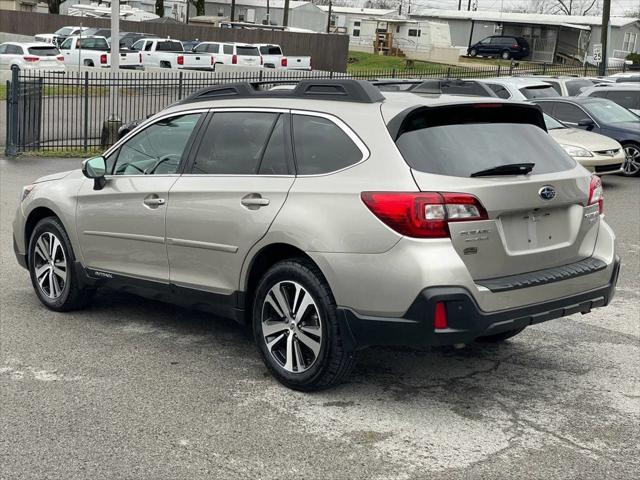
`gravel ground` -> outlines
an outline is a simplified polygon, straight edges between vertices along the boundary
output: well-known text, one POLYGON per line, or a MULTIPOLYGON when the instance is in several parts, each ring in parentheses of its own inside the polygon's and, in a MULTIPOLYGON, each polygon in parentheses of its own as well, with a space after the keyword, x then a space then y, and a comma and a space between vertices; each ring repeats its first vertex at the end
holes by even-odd
POLYGON ((357 368, 347 384, 323 393, 303 394, 284 389, 270 377, 243 330, 231 322, 124 294, 102 292, 88 310, 63 315, 43 309, 34 295, 26 272, 15 263, 11 246, 11 222, 21 186, 38 176, 79 166, 79 160, 0 159, 0 261, 0 479, 27 478, 104 479, 123 478, 168 479, 226 478, 387 479, 604 479, 637 479, 640 468, 640 266, 640 179, 605 178, 607 219, 616 231, 623 264, 617 297, 608 308, 535 326, 501 346, 474 345, 458 350, 424 351, 376 348, 362 352, 357 368))

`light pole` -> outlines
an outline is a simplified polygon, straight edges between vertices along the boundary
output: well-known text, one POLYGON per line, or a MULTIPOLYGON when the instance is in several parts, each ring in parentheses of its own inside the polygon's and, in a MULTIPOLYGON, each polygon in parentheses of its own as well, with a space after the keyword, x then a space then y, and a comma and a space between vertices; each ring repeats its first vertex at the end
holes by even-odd
POLYGON ((604 0, 603 5, 601 37, 602 50, 601 61, 599 65, 599 76, 606 76, 606 71, 608 60, 607 52, 608 48, 608 40, 609 26, 610 16, 611 0, 604 0))

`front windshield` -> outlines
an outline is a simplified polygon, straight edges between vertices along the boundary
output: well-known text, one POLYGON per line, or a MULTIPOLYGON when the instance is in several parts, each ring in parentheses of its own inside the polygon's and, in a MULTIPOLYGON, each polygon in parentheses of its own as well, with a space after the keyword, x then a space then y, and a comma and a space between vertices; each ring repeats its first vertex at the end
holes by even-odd
POLYGON ((551 130, 568 128, 557 120, 549 115, 545 113, 543 114, 545 123, 547 130, 551 130))
POLYGON ((586 103, 583 106, 587 111, 599 121, 605 123, 640 122, 640 118, 625 108, 607 99, 601 99, 597 101, 586 103))
POLYGON ((72 33, 73 29, 72 27, 65 27, 61 28, 54 33, 54 35, 58 35, 63 36, 69 35, 72 33))

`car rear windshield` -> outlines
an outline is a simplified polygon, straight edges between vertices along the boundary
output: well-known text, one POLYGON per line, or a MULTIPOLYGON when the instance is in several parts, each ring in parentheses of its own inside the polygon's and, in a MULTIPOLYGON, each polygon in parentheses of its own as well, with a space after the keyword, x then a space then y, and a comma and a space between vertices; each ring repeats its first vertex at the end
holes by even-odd
POLYGON ((583 89, 588 88, 593 86, 593 84, 590 80, 584 79, 578 79, 574 80, 566 81, 567 92, 569 96, 577 96, 583 89))
POLYGON ((260 55, 257 47, 243 47, 239 46, 235 49, 237 50, 237 54, 243 56, 258 56, 260 55))
POLYGON ((28 53, 32 55, 43 56, 56 56, 59 54, 59 50, 55 47, 51 46, 52 47, 48 47, 42 46, 44 47, 32 47, 28 48, 28 53))
POLYGON ((264 55, 283 55, 279 46, 261 46, 260 49, 260 53, 264 55))
POLYGON ((172 41, 158 41, 156 51, 164 51, 179 52, 183 52, 183 47, 180 42, 172 41))
POLYGON ((540 112, 515 109, 502 116, 497 112, 474 112, 470 109, 464 110, 458 109, 452 114, 424 113, 409 120, 396 141, 398 149, 410 167, 421 172, 458 177, 470 177, 472 173, 496 167, 517 163, 534 163, 533 174, 551 173, 572 169, 576 162, 538 125, 540 112), (526 116, 536 117, 536 122, 532 123, 526 116))
POLYGON ((534 86, 524 87, 519 90, 527 99, 541 98, 550 97, 556 97, 560 94, 550 85, 545 85, 543 86, 534 86))

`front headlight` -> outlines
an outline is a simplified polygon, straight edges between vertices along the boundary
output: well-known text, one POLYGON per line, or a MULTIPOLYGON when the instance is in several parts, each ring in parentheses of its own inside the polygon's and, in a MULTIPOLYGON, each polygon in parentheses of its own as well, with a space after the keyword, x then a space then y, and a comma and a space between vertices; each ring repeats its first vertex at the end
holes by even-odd
POLYGON ((575 146, 563 144, 559 145, 572 157, 576 158, 593 157, 594 155, 589 151, 583 148, 575 146))
POLYGON ((22 203, 29 195, 33 190, 35 188, 35 184, 31 184, 33 185, 27 185, 23 187, 20 198, 20 203, 22 203))

